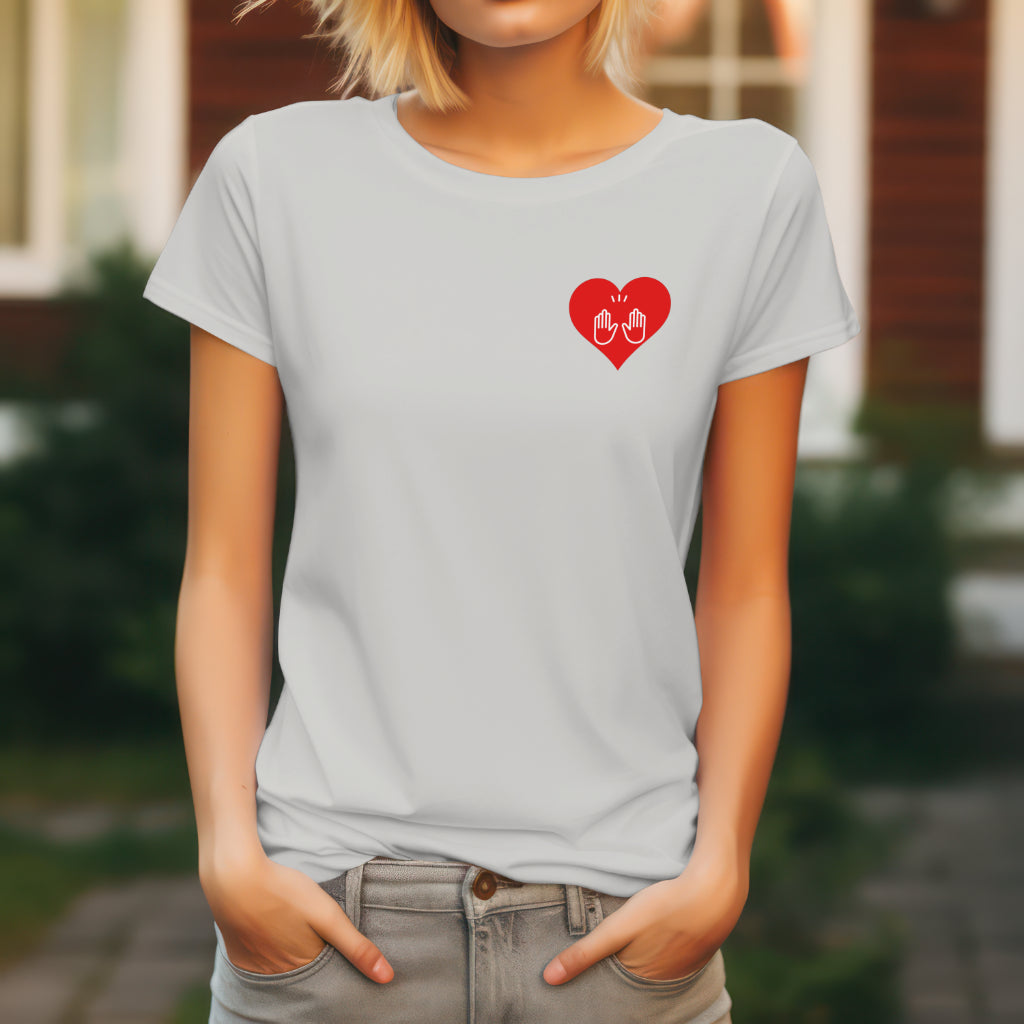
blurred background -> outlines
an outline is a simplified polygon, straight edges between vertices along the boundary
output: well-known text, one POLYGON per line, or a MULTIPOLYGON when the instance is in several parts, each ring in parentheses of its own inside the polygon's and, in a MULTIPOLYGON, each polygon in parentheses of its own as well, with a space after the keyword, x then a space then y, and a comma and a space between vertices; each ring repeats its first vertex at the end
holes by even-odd
MULTIPOLYGON (((796 136, 817 168, 844 282, 864 327, 857 340, 812 358, 803 413, 792 538, 794 660, 789 715, 754 854, 750 902, 724 948, 736 1024, 1007 1024, 1024 1021, 1024 759, 1024 228, 1024 0, 664 0, 638 68, 646 101, 714 119, 761 118, 796 136)), ((213 144, 248 114, 329 93, 341 56, 311 37, 315 22, 302 4, 280 1, 232 23, 237 5, 221 0, 0 0, 0 855, 0 1020, 14 1024, 188 1024, 206 1021, 215 936, 195 874, 196 844, 173 683, 173 630, 185 542, 188 325, 140 299, 149 270, 213 144)), ((275 561, 279 584, 291 526, 293 466, 285 438, 275 561)), ((686 570, 692 588, 699 556, 699 527, 686 570)))

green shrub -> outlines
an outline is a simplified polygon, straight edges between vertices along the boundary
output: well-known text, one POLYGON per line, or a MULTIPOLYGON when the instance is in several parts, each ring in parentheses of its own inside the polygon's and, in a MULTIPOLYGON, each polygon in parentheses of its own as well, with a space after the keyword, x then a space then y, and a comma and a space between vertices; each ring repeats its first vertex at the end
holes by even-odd
POLYGON ((901 834, 899 829, 867 821, 831 771, 821 748, 786 744, 780 750, 753 849, 750 894, 739 924, 726 942, 727 985, 735 1005, 734 1019, 750 1024, 857 1024, 868 1019, 875 1024, 893 1024, 900 1019, 899 974, 905 936, 890 918, 868 915, 857 905, 857 884, 865 874, 885 864, 901 834))
MULTIPOLYGON (((949 724, 943 720, 940 698, 948 687, 955 661, 955 625, 949 591, 955 567, 946 506, 956 430, 924 431, 912 416, 895 417, 867 404, 856 421, 874 449, 887 455, 887 462, 851 461, 817 467, 798 462, 790 534, 790 588, 793 652, 785 730, 788 742, 827 743, 831 759, 848 778, 928 774, 948 752, 949 724)), ((700 519, 685 567, 688 586, 695 602, 700 552, 700 519)))
MULTIPOLYGON (((98 740, 131 737, 174 737, 179 730, 173 663, 174 629, 186 540, 189 326, 140 297, 150 269, 127 244, 94 256, 91 283, 65 291, 82 313, 58 377, 47 392, 8 373, 7 392, 25 402, 35 441, 33 451, 0 468, 0 644, 0 676, 6 681, 0 737, 45 741, 98 740)), ((287 437, 282 445, 282 504, 290 504, 294 472, 287 437)), ((286 550, 291 515, 279 509, 275 552, 286 550)))
POLYGON ((6 582, 0 597, 0 672, 7 681, 1 735, 25 738, 166 734, 174 725, 170 675, 176 595, 183 556, 186 479, 182 455, 187 419, 187 329, 145 309, 140 296, 145 277, 141 266, 122 249, 99 257, 94 267, 100 284, 85 291, 68 290, 66 297, 79 300, 82 318, 53 394, 33 394, 25 384, 20 387, 35 438, 34 450, 0 470, 0 573, 6 582))
POLYGON ((954 655, 954 625, 949 595, 953 565, 942 513, 940 480, 916 467, 879 467, 857 463, 844 466, 824 488, 805 475, 799 478, 794 499, 791 566, 794 650, 787 726, 804 736, 828 737, 836 742, 847 760, 890 765, 893 742, 920 734, 930 710, 948 682, 954 655))

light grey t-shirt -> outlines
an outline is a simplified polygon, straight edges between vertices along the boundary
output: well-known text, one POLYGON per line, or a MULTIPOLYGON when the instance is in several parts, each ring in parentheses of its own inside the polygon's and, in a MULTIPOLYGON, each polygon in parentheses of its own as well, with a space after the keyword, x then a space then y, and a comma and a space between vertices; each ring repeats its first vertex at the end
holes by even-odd
POLYGON ((575 883, 624 897, 682 871, 692 851, 698 808, 694 735, 703 695, 696 632, 683 569, 698 508, 705 446, 719 385, 840 344, 861 330, 839 275, 815 171, 794 137, 756 118, 717 122, 668 110, 648 135, 604 162, 565 174, 522 179, 476 172, 447 162, 413 140, 398 121, 392 96, 302 101, 249 116, 222 137, 193 185, 143 296, 278 369, 295 446, 298 491, 277 632, 285 686, 257 756, 258 829, 266 854, 321 881, 376 855, 474 862, 524 881, 575 883))

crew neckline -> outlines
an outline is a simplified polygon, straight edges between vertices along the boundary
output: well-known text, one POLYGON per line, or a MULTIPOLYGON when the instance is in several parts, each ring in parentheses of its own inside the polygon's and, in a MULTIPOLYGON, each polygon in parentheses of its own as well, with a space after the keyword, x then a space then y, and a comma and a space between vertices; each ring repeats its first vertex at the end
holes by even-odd
POLYGON ((406 161, 421 175, 436 184, 459 193, 498 200, 540 200, 584 192, 621 180, 649 163, 671 135, 672 128, 693 115, 681 115, 666 107, 662 107, 662 116, 658 123, 642 137, 614 155, 590 166, 559 174, 526 177, 498 175, 470 169, 443 159, 417 141, 402 125, 398 118, 397 103, 400 91, 378 97, 373 103, 376 123, 406 161))

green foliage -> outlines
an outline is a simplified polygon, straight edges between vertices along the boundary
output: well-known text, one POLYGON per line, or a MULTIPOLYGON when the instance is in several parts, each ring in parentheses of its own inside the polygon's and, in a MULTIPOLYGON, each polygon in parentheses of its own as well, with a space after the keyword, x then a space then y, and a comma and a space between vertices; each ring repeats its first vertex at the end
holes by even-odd
POLYGON ((172 317, 151 313, 140 296, 146 272, 127 250, 119 249, 98 258, 95 267, 99 285, 67 294, 81 303, 82 316, 63 374, 60 397, 25 396, 34 436, 34 450, 0 470, 0 573, 5 581, 0 601, 0 672, 7 681, 0 735, 44 738, 168 733, 175 720, 173 685, 169 685, 176 597, 183 557, 186 489, 187 329, 172 317))
POLYGON ((764 813, 758 829, 751 866, 751 899, 747 912, 771 921, 775 940, 799 942, 828 918, 849 908, 846 902, 849 892, 867 872, 883 863, 900 833, 867 822, 847 792, 840 786, 821 747, 782 744, 771 778, 764 813))
POLYGON ((209 982, 205 981, 189 988, 179 1002, 169 1024, 208 1024, 211 1010, 211 994, 209 982))
POLYGON ((13 960, 36 941, 79 893, 99 883, 152 875, 179 875, 194 871, 198 856, 195 828, 191 825, 150 835, 128 828, 115 828, 94 839, 75 842, 57 842, 17 830, 0 822, 0 962, 13 960))
POLYGON ((884 865, 901 832, 866 820, 831 772, 826 756, 819 748, 782 746, 752 852, 750 894, 742 918, 724 946, 728 973, 727 985, 734 1002, 736 1019, 751 1024, 856 1024, 867 1019, 877 1024, 893 1024, 901 1018, 897 983, 904 938, 888 919, 863 916, 856 902, 856 885, 865 874, 884 865))
MULTIPOLYGON (((6 680, 0 737, 47 741, 179 736, 174 673, 174 630, 185 549, 187 504, 189 326, 141 297, 150 268, 127 243, 94 255, 89 283, 64 293, 82 312, 53 393, 36 394, 27 380, 8 379, 4 387, 25 402, 34 440, 31 452, 0 468, 0 574, 6 583, 0 594, 0 677, 6 680)), ((292 502, 294 472, 287 437, 282 445, 281 502, 292 502)), ((291 516, 278 512, 276 549, 286 548, 291 516)))
MULTIPOLYGON (((953 544, 946 525, 953 439, 962 435, 956 423, 932 434, 909 416, 890 416, 874 405, 866 405, 857 422, 874 451, 887 453, 887 463, 874 458, 822 466, 797 464, 789 550, 793 649, 785 742, 828 743, 830 756, 849 779, 927 773, 948 755, 949 723, 942 719, 941 697, 950 679, 955 659, 955 627, 949 591, 955 567, 953 544)), ((695 601, 700 551, 699 526, 685 566, 691 596, 695 601)))
POLYGON ((815 481, 799 477, 794 499, 791 565, 794 646, 789 725, 807 735, 835 737, 862 762, 885 753, 885 747, 923 725, 921 720, 948 679, 954 653, 954 626, 948 591, 954 567, 942 515, 940 477, 918 465, 896 469, 855 463, 844 467, 833 480, 815 481))
POLYGON ((811 952, 788 953, 765 943, 734 949, 732 938, 728 947, 727 987, 733 1000, 733 1019, 748 1024, 864 1024, 896 1024, 903 1019, 899 998, 898 975, 899 942, 891 930, 883 929, 878 940, 852 942, 840 949, 818 949, 811 952))
POLYGON ((942 704, 955 664, 955 626, 949 593, 955 570, 954 544, 948 529, 951 472, 959 459, 970 457, 971 425, 954 407, 947 415, 932 409, 895 411, 888 403, 873 401, 864 403, 855 422, 873 457, 844 465, 836 471, 812 472, 800 467, 794 501, 791 558, 794 652, 787 730, 795 737, 828 739, 833 762, 856 777, 873 778, 929 774, 949 755, 950 732, 942 704))
POLYGON ((24 807, 82 803, 97 803, 124 807, 146 802, 190 799, 189 781, 181 735, 165 738, 96 743, 30 744, 18 741, 0 746, 0 799, 6 804, 24 807))

